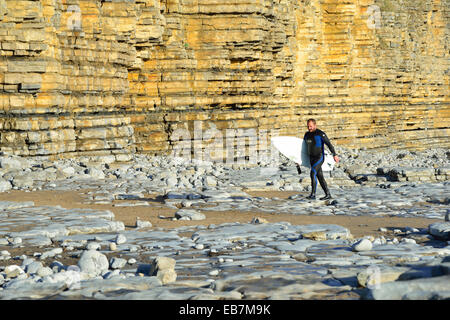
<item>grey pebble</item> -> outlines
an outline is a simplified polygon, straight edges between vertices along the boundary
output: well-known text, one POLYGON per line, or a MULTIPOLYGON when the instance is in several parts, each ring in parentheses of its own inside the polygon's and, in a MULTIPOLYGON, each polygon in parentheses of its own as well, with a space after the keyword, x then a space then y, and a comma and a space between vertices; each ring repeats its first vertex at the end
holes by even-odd
POLYGON ((36 271, 37 275, 41 277, 45 277, 53 274, 53 270, 51 268, 47 267, 41 267, 36 271))
POLYGON ((39 269, 43 267, 42 263, 38 261, 35 261, 30 263, 25 266, 25 272, 29 274, 33 274, 37 273, 39 269))
POLYGON ((84 272, 92 276, 97 276, 108 270, 109 266, 109 263, 106 256, 98 251, 92 250, 87 250, 82 253, 77 265, 80 268, 81 272, 84 272))
POLYGON ((126 265, 127 261, 126 259, 113 257, 110 261, 110 268, 113 269, 120 269, 122 268, 126 265))
POLYGON ((372 249, 372 243, 370 240, 366 239, 362 239, 360 240, 359 240, 351 246, 354 251, 368 251, 372 249))
POLYGON ((115 243, 118 245, 126 243, 127 239, 124 234, 118 234, 115 239, 115 243))

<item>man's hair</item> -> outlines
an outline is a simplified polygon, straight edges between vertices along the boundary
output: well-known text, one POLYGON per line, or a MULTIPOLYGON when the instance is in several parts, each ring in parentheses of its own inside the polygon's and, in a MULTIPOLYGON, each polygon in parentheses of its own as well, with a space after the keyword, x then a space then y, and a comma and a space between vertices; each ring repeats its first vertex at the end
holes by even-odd
POLYGON ((314 122, 312 123, 316 124, 316 120, 312 118, 311 118, 307 120, 307 124, 310 122, 314 122))

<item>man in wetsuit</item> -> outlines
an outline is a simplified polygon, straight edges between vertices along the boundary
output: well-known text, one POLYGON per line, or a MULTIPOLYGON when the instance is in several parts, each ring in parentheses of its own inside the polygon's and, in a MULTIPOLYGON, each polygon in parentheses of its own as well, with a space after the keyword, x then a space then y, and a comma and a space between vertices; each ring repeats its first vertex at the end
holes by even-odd
POLYGON ((311 194, 306 198, 314 201, 317 187, 317 180, 320 184, 325 193, 325 197, 319 199, 324 200, 331 199, 331 195, 329 191, 328 187, 323 175, 321 167, 324 161, 325 156, 324 151, 324 145, 327 145, 332 154, 336 163, 339 161, 334 148, 325 133, 317 128, 315 119, 308 119, 307 124, 308 132, 305 133, 304 138, 306 142, 310 159, 311 166, 311 170, 310 174, 311 178, 311 185, 312 187, 311 194))

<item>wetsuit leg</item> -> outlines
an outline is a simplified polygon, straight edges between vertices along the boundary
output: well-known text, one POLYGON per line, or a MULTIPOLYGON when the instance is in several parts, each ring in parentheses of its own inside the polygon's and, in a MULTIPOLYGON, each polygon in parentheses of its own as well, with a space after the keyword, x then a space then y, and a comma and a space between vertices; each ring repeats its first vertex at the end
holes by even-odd
POLYGON ((312 194, 316 194, 317 185, 317 181, 319 182, 326 195, 330 195, 327 185, 326 181, 325 181, 321 167, 324 161, 324 157, 323 156, 318 159, 311 159, 311 178, 312 190, 312 194))
POLYGON ((320 175, 323 180, 323 173, 322 175, 321 165, 323 164, 324 160, 323 156, 322 156, 318 158, 315 157, 310 159, 311 165, 310 178, 311 176, 311 195, 315 195, 317 188, 317 182, 320 175))
POLYGON ((328 195, 330 194, 326 181, 325 181, 321 167, 317 170, 317 177, 321 186, 324 191, 326 195, 328 195))

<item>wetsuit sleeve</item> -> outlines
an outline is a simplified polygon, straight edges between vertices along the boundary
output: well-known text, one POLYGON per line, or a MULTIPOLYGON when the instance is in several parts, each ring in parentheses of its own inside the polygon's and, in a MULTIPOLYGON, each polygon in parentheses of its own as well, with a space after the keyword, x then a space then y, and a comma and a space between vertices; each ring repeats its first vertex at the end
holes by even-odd
POLYGON ((322 138, 324 142, 327 146, 331 152, 333 156, 336 156, 336 152, 334 148, 326 134, 323 131, 322 134, 322 138))

